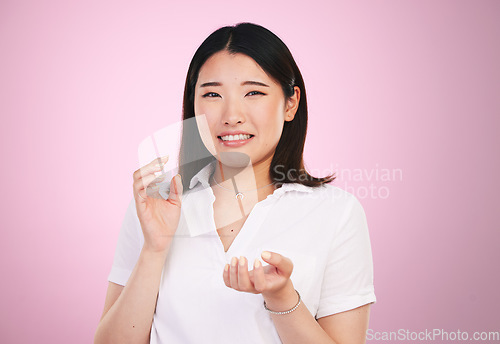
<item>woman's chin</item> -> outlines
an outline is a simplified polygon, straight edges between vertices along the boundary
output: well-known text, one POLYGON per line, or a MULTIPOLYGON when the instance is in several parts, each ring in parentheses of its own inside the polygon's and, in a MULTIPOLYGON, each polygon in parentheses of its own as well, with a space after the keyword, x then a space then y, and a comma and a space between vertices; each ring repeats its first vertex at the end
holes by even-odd
POLYGON ((243 168, 247 167, 251 164, 251 160, 249 156, 247 154, 239 152, 220 152, 217 158, 222 164, 228 167, 235 168, 243 168))

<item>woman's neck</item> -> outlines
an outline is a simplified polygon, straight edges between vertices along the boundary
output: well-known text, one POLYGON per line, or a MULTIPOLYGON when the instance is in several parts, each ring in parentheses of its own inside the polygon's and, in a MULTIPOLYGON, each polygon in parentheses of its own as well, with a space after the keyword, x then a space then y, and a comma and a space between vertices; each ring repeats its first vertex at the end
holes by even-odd
POLYGON ((271 180, 269 172, 270 168, 270 158, 269 160, 255 165, 250 164, 244 167, 234 167, 223 165, 220 161, 216 161, 216 168, 213 177, 217 183, 225 188, 236 191, 241 191, 263 189, 270 185, 273 181, 271 180))

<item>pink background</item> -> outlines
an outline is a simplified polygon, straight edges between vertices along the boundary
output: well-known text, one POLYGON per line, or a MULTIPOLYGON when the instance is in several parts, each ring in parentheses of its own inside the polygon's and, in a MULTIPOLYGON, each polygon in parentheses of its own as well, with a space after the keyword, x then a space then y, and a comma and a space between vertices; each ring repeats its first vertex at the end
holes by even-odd
POLYGON ((189 61, 202 40, 218 27, 248 20, 268 27, 286 42, 296 59, 306 82, 310 112, 306 158, 307 166, 318 175, 338 170, 367 173, 360 181, 347 175, 333 183, 356 194, 366 209, 373 247, 377 304, 373 306, 370 327, 374 331, 442 329, 449 331, 500 331, 500 269, 499 192, 500 158, 500 1, 250 1, 232 2, 208 1, 174 2, 88 1, 7 1, 0 4, 0 50, 1 178, 2 204, 0 254, 1 274, 0 343, 90 343, 102 311, 108 275, 121 222, 132 193, 132 172, 138 168, 138 146, 146 137, 180 119, 183 85, 189 61), (401 171, 389 180, 378 180, 369 172, 386 170, 401 171), (364 193, 371 187, 375 194, 364 193))

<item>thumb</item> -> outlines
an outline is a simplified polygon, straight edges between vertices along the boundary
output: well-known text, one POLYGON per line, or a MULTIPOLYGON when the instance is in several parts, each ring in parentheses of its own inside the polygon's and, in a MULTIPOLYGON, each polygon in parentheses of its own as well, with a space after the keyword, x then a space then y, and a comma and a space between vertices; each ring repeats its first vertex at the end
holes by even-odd
POLYGON ((167 201, 171 203, 180 207, 181 205, 181 199, 183 191, 182 181, 181 176, 179 173, 172 178, 170 185, 169 197, 168 197, 167 201))
POLYGON ((291 260, 290 259, 275 252, 263 251, 261 255, 261 256, 263 260, 271 265, 275 266, 281 273, 287 277, 287 278, 291 276, 293 269, 293 264, 291 260))

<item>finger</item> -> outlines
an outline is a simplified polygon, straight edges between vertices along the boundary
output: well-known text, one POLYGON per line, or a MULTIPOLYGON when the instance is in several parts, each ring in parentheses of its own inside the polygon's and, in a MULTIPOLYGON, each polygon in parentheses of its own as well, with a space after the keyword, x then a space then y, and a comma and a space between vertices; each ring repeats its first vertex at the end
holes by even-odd
POLYGON ((263 251, 261 255, 264 261, 274 266, 278 270, 280 274, 287 278, 291 276, 293 269, 293 265, 292 261, 288 258, 281 255, 275 252, 263 251))
POLYGON ((168 161, 169 157, 167 154, 166 156, 160 157, 162 158, 159 157, 153 160, 148 164, 147 165, 142 167, 143 172, 148 173, 149 173, 154 170, 161 169, 159 170, 163 169, 164 166, 167 161, 168 161))
MULTIPOLYGON (((157 178, 153 175, 149 175, 147 177, 136 180, 135 181, 133 185, 134 195, 138 195, 137 196, 136 198, 135 196, 136 202, 144 203, 151 193, 146 190, 149 188, 151 182, 155 180, 157 178)), ((150 191, 154 189, 152 187, 150 191)))
POLYGON ((223 271, 223 278, 224 282, 227 287, 230 287, 229 270, 229 264, 226 264, 223 271))
POLYGON ((233 257, 231 261, 231 263, 229 271, 229 275, 230 287, 236 289, 238 288, 238 267, 237 262, 238 264, 238 259, 235 257, 233 257))
POLYGON ((148 174, 142 174, 141 176, 141 172, 138 172, 139 170, 135 172, 134 173, 133 183, 134 187, 138 190, 145 189, 149 186, 150 183, 154 182, 155 184, 159 183, 164 180, 164 179, 167 175, 166 173, 162 173, 162 174, 158 176, 153 173, 158 172, 159 172, 161 168, 158 165, 157 169, 148 174))
POLYGON ((159 171, 163 169, 164 165, 168 160, 168 155, 163 157, 155 159, 148 164, 142 167, 135 171, 133 175, 134 179, 139 179, 144 177, 152 173, 159 171))
POLYGON ((166 177, 166 174, 161 175, 163 176, 158 177, 153 174, 144 177, 136 180, 134 182, 134 187, 138 190, 147 189, 151 183, 157 179, 159 180, 156 182, 159 182, 166 177))
POLYGON ((134 193, 135 202, 138 203, 145 203, 147 198, 147 197, 146 193, 144 189, 140 190, 135 190, 134 193))
POLYGON ((254 281, 253 283, 254 280, 253 277, 254 279, 253 273, 254 275, 254 271, 253 269, 248 272, 250 281, 253 286, 254 281))
POLYGON ((260 293, 265 290, 266 286, 266 283, 264 271, 262 264, 258 258, 256 258, 254 262, 254 267, 253 272, 254 270, 253 277, 254 289, 260 293))
POLYGON ((154 178, 149 184, 158 184, 164 181, 169 174, 167 173, 163 173, 163 171, 160 175, 157 174, 149 175, 154 178))
POLYGON ((250 281, 249 276, 247 261, 246 257, 241 256, 239 260, 238 273, 238 284, 239 290, 244 291, 253 291, 253 287, 250 281))
POLYGON ((172 178, 170 186, 169 196, 167 200, 169 202, 175 205, 180 207, 181 205, 181 200, 183 191, 182 180, 182 179, 179 173, 172 178))

